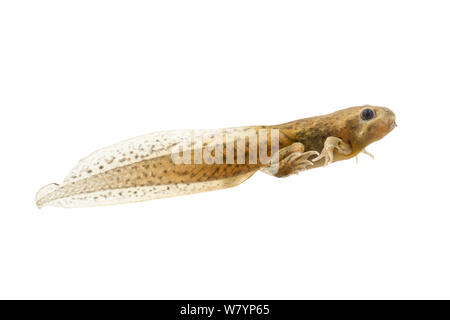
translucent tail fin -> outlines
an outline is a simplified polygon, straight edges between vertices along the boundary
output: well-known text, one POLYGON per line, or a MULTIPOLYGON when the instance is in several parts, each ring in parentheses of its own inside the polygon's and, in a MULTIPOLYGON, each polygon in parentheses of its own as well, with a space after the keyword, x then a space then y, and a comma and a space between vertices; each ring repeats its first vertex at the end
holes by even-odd
POLYGON ((51 183, 41 188, 37 193, 35 198, 36 204, 39 207, 37 208, 42 208, 44 205, 45 207, 46 202, 44 198, 49 194, 53 192, 59 188, 59 185, 55 183, 51 183))

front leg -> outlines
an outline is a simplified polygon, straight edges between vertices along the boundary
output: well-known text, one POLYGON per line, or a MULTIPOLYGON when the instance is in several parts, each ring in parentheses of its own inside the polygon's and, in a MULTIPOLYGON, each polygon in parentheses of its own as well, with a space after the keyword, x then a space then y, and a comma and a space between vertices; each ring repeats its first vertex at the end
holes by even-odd
POLYGON ((319 156, 311 160, 315 163, 325 157, 325 161, 324 166, 325 166, 333 162, 334 158, 334 150, 336 150, 341 154, 346 155, 350 155, 352 152, 352 147, 341 139, 336 137, 328 137, 325 141, 323 150, 319 156))
POLYGON ((318 156, 320 154, 316 151, 304 151, 304 144, 297 142, 279 150, 278 153, 273 156, 272 157, 268 167, 260 169, 262 171, 276 177, 286 177, 290 175, 295 174, 301 171, 306 169, 308 166, 312 166, 313 164, 308 158, 314 155, 318 156))

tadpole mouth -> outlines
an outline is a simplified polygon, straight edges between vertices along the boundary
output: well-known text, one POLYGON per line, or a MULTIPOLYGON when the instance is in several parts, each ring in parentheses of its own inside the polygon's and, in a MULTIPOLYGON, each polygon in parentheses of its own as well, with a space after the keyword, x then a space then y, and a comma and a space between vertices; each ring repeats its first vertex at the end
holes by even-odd
POLYGON ((391 123, 390 130, 392 130, 399 125, 396 124, 396 121, 395 120, 391 123))

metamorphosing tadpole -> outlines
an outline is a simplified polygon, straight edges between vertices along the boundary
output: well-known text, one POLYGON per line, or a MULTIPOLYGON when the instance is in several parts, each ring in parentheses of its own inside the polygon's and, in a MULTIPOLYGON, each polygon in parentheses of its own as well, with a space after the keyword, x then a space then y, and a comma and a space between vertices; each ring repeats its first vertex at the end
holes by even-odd
POLYGON ((367 153, 364 148, 369 144, 382 138, 396 127, 395 114, 387 108, 366 105, 348 108, 330 114, 298 120, 280 125, 243 127, 213 130, 199 130, 169 131, 153 133, 121 142, 97 151, 80 161, 71 171, 61 185, 52 183, 39 190, 36 196, 36 203, 39 208, 47 205, 65 207, 80 207, 126 203, 182 195, 226 188, 235 186, 246 180, 259 170, 276 177, 286 177, 304 170, 328 165, 336 161, 344 160, 357 156, 360 152, 367 153))

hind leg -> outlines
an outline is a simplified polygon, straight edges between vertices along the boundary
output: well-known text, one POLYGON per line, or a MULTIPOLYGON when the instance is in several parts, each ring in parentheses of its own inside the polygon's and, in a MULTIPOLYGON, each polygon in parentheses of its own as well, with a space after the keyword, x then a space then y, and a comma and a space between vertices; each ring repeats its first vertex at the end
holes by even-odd
POLYGON ((268 174, 272 175, 276 177, 286 177, 293 174, 296 174, 301 171, 307 169, 307 167, 314 165, 308 158, 314 155, 318 157, 319 153, 315 151, 309 151, 305 152, 303 144, 297 142, 279 150, 278 153, 273 156, 268 167, 262 169, 262 171, 268 174))

